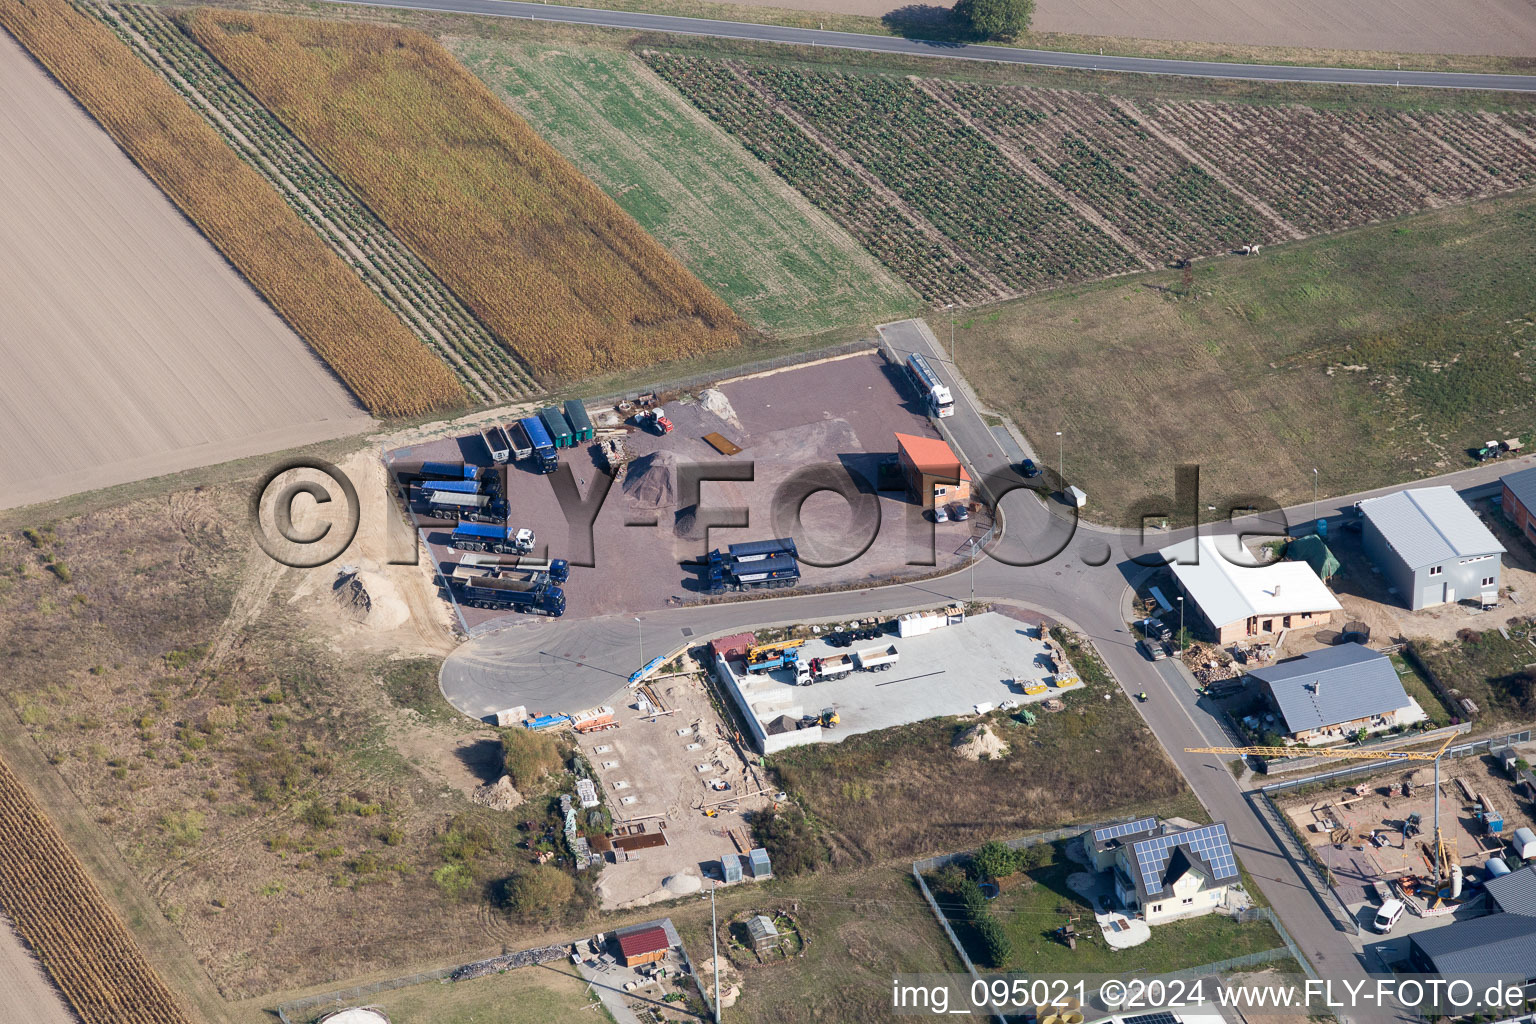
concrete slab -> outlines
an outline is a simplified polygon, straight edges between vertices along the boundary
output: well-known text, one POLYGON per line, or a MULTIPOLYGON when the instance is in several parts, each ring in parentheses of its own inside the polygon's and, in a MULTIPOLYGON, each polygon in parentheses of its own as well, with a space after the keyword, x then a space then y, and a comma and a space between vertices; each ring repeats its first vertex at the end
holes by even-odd
POLYGON ((835 742, 850 736, 941 716, 972 715, 975 705, 1012 700, 1020 704, 1035 703, 1067 691, 1048 686, 1044 693, 1026 696, 1022 686, 1040 683, 1054 671, 1036 628, 1002 614, 986 613, 921 636, 901 639, 886 633, 879 640, 852 644, 850 648, 835 648, 824 640, 810 641, 801 651, 802 660, 895 644, 901 659, 888 671, 857 671, 842 679, 795 687, 793 672, 779 671, 765 674, 787 690, 787 697, 812 714, 827 706, 837 709, 841 724, 821 733, 824 741, 835 742))

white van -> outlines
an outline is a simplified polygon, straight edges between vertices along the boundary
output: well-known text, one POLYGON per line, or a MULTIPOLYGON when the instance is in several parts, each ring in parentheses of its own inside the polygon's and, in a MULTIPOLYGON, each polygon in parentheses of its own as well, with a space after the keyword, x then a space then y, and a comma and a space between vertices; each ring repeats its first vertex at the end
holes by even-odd
POLYGON ((1399 899, 1388 899, 1380 908, 1373 922, 1374 929, 1380 934, 1389 934, 1405 911, 1405 904, 1399 899))

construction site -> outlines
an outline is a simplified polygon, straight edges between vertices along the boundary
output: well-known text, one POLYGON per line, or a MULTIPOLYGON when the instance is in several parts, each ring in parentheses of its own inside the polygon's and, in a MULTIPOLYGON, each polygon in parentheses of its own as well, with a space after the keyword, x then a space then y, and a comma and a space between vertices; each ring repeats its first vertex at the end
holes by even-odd
POLYGON ((596 774, 615 822, 610 849, 594 848, 595 853, 612 856, 597 885, 604 909, 619 909, 668 900, 702 891, 707 879, 721 877, 720 860, 732 854, 745 860, 751 849, 749 815, 772 804, 774 796, 756 764, 748 760, 709 700, 697 665, 685 656, 670 669, 652 676, 630 693, 626 704, 611 709, 613 727, 581 731, 577 741, 596 774))
POLYGON ((456 436, 437 437, 390 451, 385 456, 447 596, 454 596, 466 632, 521 610, 583 617, 677 606, 718 596, 706 580, 707 555, 730 545, 792 535, 801 548, 790 585, 817 587, 880 582, 957 567, 991 524, 984 508, 961 521, 931 523, 908 494, 896 465, 897 435, 938 438, 904 372, 872 349, 725 381, 692 391, 645 393, 602 406, 568 402, 561 408, 512 412, 456 436), (466 563, 458 534, 471 535, 471 564, 487 551, 514 559, 568 560, 572 572, 559 607, 493 594, 479 606, 463 600, 460 584, 484 573, 473 563, 455 583, 452 574, 466 563), (434 481, 450 466, 465 466, 462 480, 434 481))
POLYGON ((1356 776, 1330 788, 1301 787, 1298 795, 1276 794, 1277 804, 1334 879, 1334 888, 1347 907, 1400 898, 1416 917, 1446 916, 1480 897, 1482 882, 1536 856, 1536 792, 1523 780, 1516 764, 1534 754, 1529 750, 1497 747, 1491 754, 1441 758, 1437 832, 1436 770, 1433 761, 1397 762, 1366 777, 1356 776))

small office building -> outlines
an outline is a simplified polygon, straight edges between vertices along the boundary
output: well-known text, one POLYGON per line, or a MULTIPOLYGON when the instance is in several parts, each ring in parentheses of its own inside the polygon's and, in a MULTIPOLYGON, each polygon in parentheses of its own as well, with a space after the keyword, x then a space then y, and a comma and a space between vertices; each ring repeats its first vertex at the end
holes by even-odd
POLYGON ((971 500, 971 476, 944 440, 896 433, 898 459, 910 498, 925 509, 957 502, 965 504, 971 500))

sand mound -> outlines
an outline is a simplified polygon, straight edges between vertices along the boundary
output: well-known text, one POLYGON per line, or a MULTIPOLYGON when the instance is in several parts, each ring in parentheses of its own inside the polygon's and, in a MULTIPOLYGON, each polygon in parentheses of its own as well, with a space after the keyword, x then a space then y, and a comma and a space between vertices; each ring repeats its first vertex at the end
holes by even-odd
POLYGON ((984 754, 990 759, 999 759, 1007 756, 1009 750, 1008 745, 999 739, 986 724, 978 724, 966 730, 954 741, 953 750, 956 755, 974 761, 979 761, 984 754))
POLYGON ((475 789, 471 796, 472 801, 495 810, 510 811, 523 803, 523 799, 513 785, 508 775, 502 775, 496 783, 482 786, 475 789))
POLYGON ((702 887, 702 880, 696 875, 683 873, 671 876, 664 881, 663 885, 669 892, 679 895, 686 895, 700 891, 702 887))
POLYGON ((743 429, 740 421, 728 398, 719 389, 709 388, 702 391, 698 394, 699 403, 702 408, 728 423, 738 430, 743 429))
POLYGON ((379 630, 390 630, 402 625, 409 619, 409 608, 399 595, 394 583, 381 574, 346 566, 339 574, 333 586, 333 596, 345 615, 354 620, 379 630))
POLYGON ((676 455, 668 451, 659 451, 638 458, 630 463, 622 486, 632 505, 639 508, 660 509, 675 506, 677 499, 676 473, 677 463, 676 455))
POLYGON ((680 539, 695 541, 704 539, 704 532, 697 520, 697 505, 691 505, 677 511, 674 518, 674 535, 680 539))

